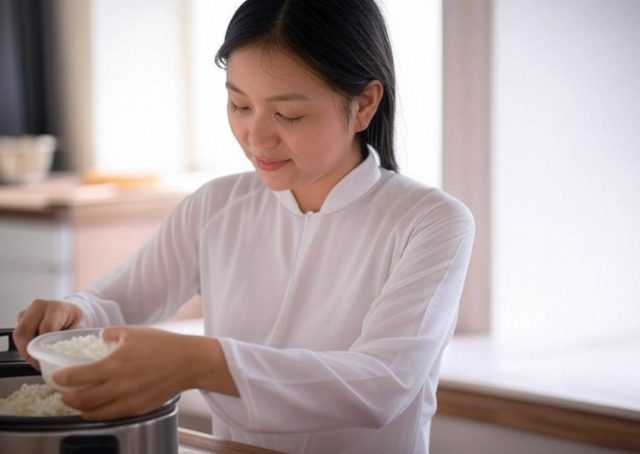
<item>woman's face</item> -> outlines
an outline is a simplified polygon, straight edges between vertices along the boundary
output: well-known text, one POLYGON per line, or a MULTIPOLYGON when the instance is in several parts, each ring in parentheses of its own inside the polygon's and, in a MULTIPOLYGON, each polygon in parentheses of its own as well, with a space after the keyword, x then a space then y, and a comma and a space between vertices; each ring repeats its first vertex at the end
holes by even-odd
POLYGON ((260 46, 248 46, 234 51, 230 56, 227 63, 228 117, 233 134, 254 166, 263 183, 272 190, 292 190, 302 211, 317 211, 330 191, 339 180, 360 163, 361 157, 354 122, 347 119, 343 97, 330 88, 295 59, 283 52, 273 49, 266 51, 260 46))

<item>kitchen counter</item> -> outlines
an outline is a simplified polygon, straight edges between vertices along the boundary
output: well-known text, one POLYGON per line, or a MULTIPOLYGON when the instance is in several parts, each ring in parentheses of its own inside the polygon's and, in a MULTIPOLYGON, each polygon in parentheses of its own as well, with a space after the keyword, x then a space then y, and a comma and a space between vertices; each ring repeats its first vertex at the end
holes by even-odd
POLYGON ((117 266, 134 253, 155 233, 162 222, 177 204, 207 179, 189 175, 177 176, 171 179, 119 177, 110 182, 107 178, 93 179, 94 184, 84 183, 88 179, 70 174, 53 174, 46 181, 22 185, 0 185, 0 260, 0 297, 5 303, 0 309, 0 323, 5 326, 12 326, 19 311, 36 298, 55 299, 86 288, 96 279, 117 266))
POLYGON ((532 345, 505 343, 487 336, 455 336, 443 358, 438 396, 438 414, 506 427, 621 450, 640 452, 640 369, 637 365, 637 358, 640 351, 640 338, 621 339, 585 345, 578 344, 546 345, 540 342, 532 345))
POLYGON ((637 364, 637 358, 640 353, 640 337, 603 341, 596 345, 555 345, 547 346, 503 343, 488 336, 465 336, 457 335, 445 351, 442 364, 440 384, 445 387, 524 399, 602 415, 623 418, 640 422, 640 368, 637 364))
POLYGON ((46 180, 37 183, 22 185, 0 185, 0 213, 21 214, 25 216, 42 214, 51 215, 62 210, 81 209, 96 207, 104 209, 115 205, 148 203, 153 204, 165 202, 174 203, 195 190, 203 180, 198 178, 178 180, 142 178, 115 179, 111 182, 105 178, 94 184, 84 183, 81 177, 70 174, 62 173, 53 175, 46 180))
POLYGON ((278 454, 278 452, 271 450, 230 441, 218 438, 211 435, 182 428, 179 428, 178 432, 179 440, 179 454, 278 454))

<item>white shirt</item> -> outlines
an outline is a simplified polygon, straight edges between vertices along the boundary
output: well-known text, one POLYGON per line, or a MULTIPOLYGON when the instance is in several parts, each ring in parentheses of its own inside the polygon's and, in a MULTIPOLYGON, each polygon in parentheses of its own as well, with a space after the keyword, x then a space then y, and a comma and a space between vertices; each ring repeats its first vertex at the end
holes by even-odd
POLYGON ((158 232, 137 254, 85 292, 66 298, 82 307, 91 326, 153 323, 168 318, 187 299, 198 292, 204 300, 205 335, 219 338, 241 398, 203 392, 214 414, 213 434, 229 439, 291 453, 428 453, 430 422, 436 408, 435 398, 441 355, 455 327, 458 304, 472 247, 474 226, 471 214, 463 204, 438 189, 429 188, 393 172, 379 168, 372 154, 333 188, 319 212, 303 214, 290 191, 274 192, 264 187, 254 172, 213 180, 183 201, 163 224, 158 232))

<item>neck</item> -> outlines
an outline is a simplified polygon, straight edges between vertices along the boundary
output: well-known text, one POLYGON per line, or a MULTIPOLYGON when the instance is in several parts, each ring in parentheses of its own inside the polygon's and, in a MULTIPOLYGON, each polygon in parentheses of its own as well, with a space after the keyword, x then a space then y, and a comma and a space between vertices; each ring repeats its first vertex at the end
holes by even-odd
POLYGON ((349 158, 344 160, 343 163, 324 177, 305 187, 293 189, 291 189, 301 211, 304 213, 319 211, 330 192, 338 183, 343 178, 361 163, 363 160, 359 142, 356 140, 352 147, 352 150, 349 154, 349 158))

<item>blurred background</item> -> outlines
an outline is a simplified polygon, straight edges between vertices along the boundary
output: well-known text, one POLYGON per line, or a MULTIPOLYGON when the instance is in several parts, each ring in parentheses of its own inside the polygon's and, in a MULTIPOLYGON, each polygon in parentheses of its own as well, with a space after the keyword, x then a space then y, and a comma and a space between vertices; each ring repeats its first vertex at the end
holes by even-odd
MULTIPOLYGON (((432 186, 441 187, 465 201, 475 214, 478 230, 472 263, 461 306, 456 338, 443 363, 443 383, 473 385, 589 405, 640 421, 640 369, 635 363, 640 354, 640 91, 640 2, 636 0, 382 0, 396 57, 399 90, 398 151, 401 172, 432 186)), ((51 135, 57 139, 51 171, 40 183, 0 185, 0 325, 13 326, 16 312, 35 297, 56 297, 83 288, 142 244, 178 201, 208 178, 251 169, 227 128, 224 72, 212 61, 238 0, 0 0, 0 136, 51 135)), ((574 449, 562 444, 562 453, 574 449)))
MULTIPOLYGON (((225 72, 214 64, 213 58, 224 37, 227 22, 241 1, 177 0, 138 0, 131 2, 107 0, 4 0, 2 4, 2 102, 0 135, 51 132, 61 139, 54 169, 80 171, 176 173, 183 171, 209 171, 220 174, 249 169, 227 126, 225 72)), ((398 74, 409 102, 401 102, 400 128, 399 141, 404 167, 421 179, 439 183, 438 165, 432 165, 426 159, 438 162, 439 153, 440 39, 437 1, 415 2, 413 6, 420 12, 418 19, 413 17, 410 10, 391 3, 385 7, 391 26, 396 30, 398 74), (407 152, 410 140, 427 150, 412 157, 407 152), (416 26, 405 29, 407 22, 416 26)))
MULTIPOLYGON (((39 295, 59 296, 86 287, 94 279, 128 256, 149 236, 174 204, 209 178, 252 169, 230 131, 226 115, 225 71, 214 64, 214 56, 223 39, 227 24, 240 1, 180 0, 1 0, 0 5, 1 37, 0 140, 19 157, 27 158, 9 139, 50 135, 57 140, 52 162, 37 184, 10 184, 32 182, 35 178, 6 178, 0 189, 0 210, 5 206, 6 243, 16 245, 5 274, 8 284, 1 297, 11 301, 0 314, 2 325, 11 325, 19 308, 39 295), (33 216, 56 205, 58 217, 68 221, 51 223, 69 243, 56 249, 57 259, 47 258, 47 266, 24 257, 43 254, 38 251, 28 252, 25 245, 36 241, 15 238, 15 234, 24 235, 26 225, 44 231, 42 218, 34 225, 33 216), (46 274, 51 285, 33 285, 24 270, 46 274), (90 209, 126 210, 129 215, 103 214, 99 224, 90 209), (147 218, 127 206, 146 195, 143 211, 153 211, 147 218), (96 233, 98 225, 103 237, 90 238, 88 232, 96 233), (132 223, 134 211, 137 217, 138 228, 132 223), (22 214, 22 220, 15 222, 16 214, 22 214)), ((396 51, 400 94, 398 121, 398 158, 406 174, 433 185, 441 185, 441 5, 435 1, 414 1, 410 10, 392 2, 385 6, 396 51)), ((3 158, 19 159, 0 149, 0 184, 4 170, 18 172, 18 163, 3 163, 3 158)))

